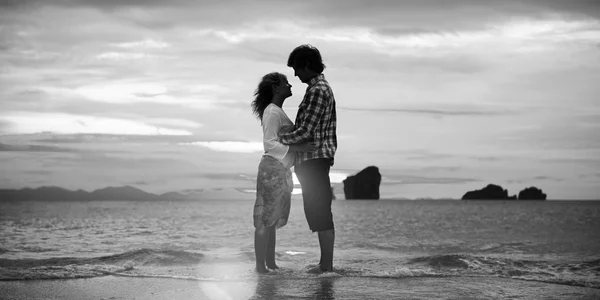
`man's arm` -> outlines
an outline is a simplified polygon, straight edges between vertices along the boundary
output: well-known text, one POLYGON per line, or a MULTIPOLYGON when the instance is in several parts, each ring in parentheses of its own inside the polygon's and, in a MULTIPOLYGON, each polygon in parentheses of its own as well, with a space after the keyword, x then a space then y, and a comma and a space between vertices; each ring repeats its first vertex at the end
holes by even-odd
POLYGON ((313 88, 308 95, 306 111, 305 110, 304 116, 295 126, 295 130, 291 132, 279 135, 279 141, 283 144, 287 145, 307 142, 312 142, 313 133, 315 128, 319 123, 327 107, 328 103, 323 90, 319 88, 313 88))

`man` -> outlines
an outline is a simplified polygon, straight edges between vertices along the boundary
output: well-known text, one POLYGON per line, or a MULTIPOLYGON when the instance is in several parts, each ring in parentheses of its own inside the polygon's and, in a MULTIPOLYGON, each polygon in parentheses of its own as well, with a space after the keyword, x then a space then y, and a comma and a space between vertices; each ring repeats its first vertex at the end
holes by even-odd
POLYGON ((295 48, 289 55, 287 66, 294 69, 295 76, 308 85, 303 99, 299 106, 295 122, 295 129, 291 132, 280 135, 280 142, 284 144, 294 144, 312 142, 316 144, 317 150, 313 152, 297 152, 294 170, 301 184, 305 215, 311 232, 318 232, 321 255, 319 265, 322 272, 333 272, 333 256, 335 233, 331 207, 332 203, 332 194, 329 173, 330 168, 334 162, 334 156, 337 148, 335 99, 331 88, 322 73, 325 67, 318 49, 310 45, 302 45, 295 48))

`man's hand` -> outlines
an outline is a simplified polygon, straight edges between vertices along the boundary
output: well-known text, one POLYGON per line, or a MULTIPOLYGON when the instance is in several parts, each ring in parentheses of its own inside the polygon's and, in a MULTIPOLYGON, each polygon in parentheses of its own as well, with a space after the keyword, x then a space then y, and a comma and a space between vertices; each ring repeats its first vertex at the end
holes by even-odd
POLYGON ((293 131, 295 129, 294 125, 285 125, 281 127, 278 133, 279 137, 282 134, 288 133, 293 131))
POLYGON ((290 151, 297 152, 313 152, 317 150, 318 150, 317 144, 313 142, 308 143, 296 144, 290 145, 290 151))

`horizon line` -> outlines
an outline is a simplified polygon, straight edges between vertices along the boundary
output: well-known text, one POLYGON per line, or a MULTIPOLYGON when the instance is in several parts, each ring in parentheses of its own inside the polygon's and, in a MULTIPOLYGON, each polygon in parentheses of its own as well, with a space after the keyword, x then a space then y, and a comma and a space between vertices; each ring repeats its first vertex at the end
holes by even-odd
MULTIPOLYGON (((30 189, 31 190, 35 190, 45 188, 55 188, 65 190, 71 192, 83 191, 89 193, 108 188, 125 188, 130 187, 148 194, 159 196, 165 195, 171 193, 175 193, 186 194, 185 191, 198 193, 216 191, 235 191, 241 194, 254 194, 247 191, 251 189, 231 187, 221 188, 220 187, 212 188, 186 189, 174 191, 169 191, 162 193, 153 193, 129 184, 118 186, 107 186, 89 191, 82 188, 76 189, 71 189, 63 187, 51 185, 47 185, 36 187, 8 188, 0 187, 0 191, 5 190, 9 190, 18 191, 30 189)), ((339 198, 339 200, 357 201, 390 200, 396 201, 400 200, 415 201, 443 201, 447 200, 470 201, 539 201, 541 202, 546 201, 600 201, 600 198, 596 199, 579 199, 575 198, 567 199, 552 199, 538 200, 516 199, 465 199, 450 197, 418 197, 412 198, 400 196, 394 197, 381 197, 378 199, 345 199, 339 198)), ((299 193, 292 193, 292 199, 295 196, 301 195, 301 188, 299 193)), ((344 193, 336 193, 340 195, 344 193)), ((111 200, 103 200, 107 202, 111 200)))

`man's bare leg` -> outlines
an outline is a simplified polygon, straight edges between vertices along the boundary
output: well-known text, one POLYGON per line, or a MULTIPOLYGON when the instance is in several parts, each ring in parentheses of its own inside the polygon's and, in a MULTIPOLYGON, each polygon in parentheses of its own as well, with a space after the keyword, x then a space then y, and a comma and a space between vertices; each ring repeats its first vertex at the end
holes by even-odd
POLYGON ((276 237, 276 226, 272 226, 267 229, 268 231, 268 237, 269 235, 266 251, 266 265, 268 269, 276 269, 280 268, 276 265, 275 259, 276 237))
POLYGON ((334 228, 329 230, 326 230, 318 232, 321 255, 320 266, 322 271, 327 272, 333 272, 333 257, 335 236, 335 232, 334 228))
POLYGON ((255 229, 254 244, 255 248, 256 266, 256 271, 262 274, 270 272, 266 269, 265 263, 266 251, 267 243, 269 238, 269 234, 268 230, 264 225, 260 225, 255 229))

